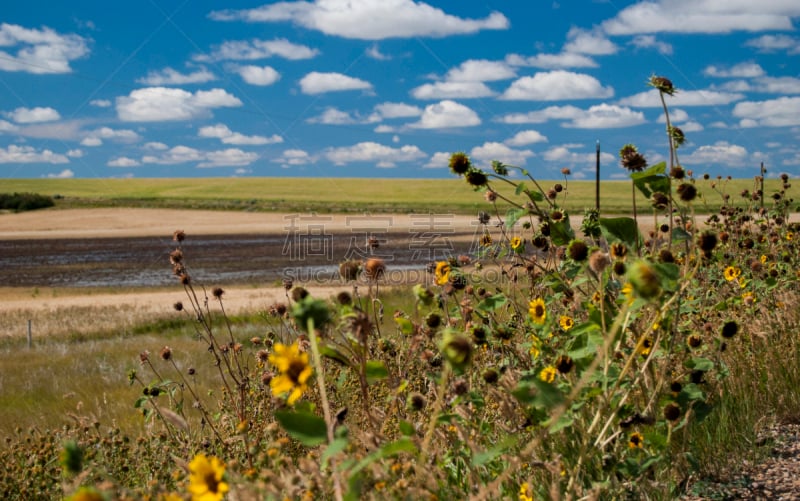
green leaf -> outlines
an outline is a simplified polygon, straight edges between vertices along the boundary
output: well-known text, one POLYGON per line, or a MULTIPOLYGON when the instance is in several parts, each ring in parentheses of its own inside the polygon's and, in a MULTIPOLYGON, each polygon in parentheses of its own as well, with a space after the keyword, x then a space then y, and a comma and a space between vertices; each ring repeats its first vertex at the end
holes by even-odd
POLYGON ((348 443, 347 438, 337 438, 326 447, 320 457, 323 470, 327 468, 328 461, 335 455, 343 451, 346 447, 348 443))
POLYGON ((564 429, 570 427, 574 423, 574 419, 566 415, 562 415, 556 423, 549 427, 548 431, 550 434, 554 434, 564 429))
POLYGON ((618 218, 599 218, 599 222, 604 236, 609 243, 617 242, 618 241, 624 243, 630 248, 635 248, 639 233, 638 226, 633 218, 624 217, 618 218))
POLYGON ((518 440, 516 436, 507 436, 501 443, 490 449, 482 452, 474 453, 472 460, 472 465, 476 467, 482 466, 492 461, 501 455, 509 448, 515 445, 518 440))
POLYGON ((320 345, 320 354, 325 357, 327 357, 342 364, 346 366, 351 366, 352 365, 349 359, 335 347, 331 345, 320 345))
POLYGON ((670 182, 668 177, 664 175, 666 168, 666 162, 661 162, 654 165, 642 172, 636 173, 632 173, 630 177, 633 181, 635 186, 649 199, 653 192, 661 192, 668 195, 670 188, 670 182))
POLYGON ((526 187, 524 183, 520 182, 516 187, 515 191, 515 195, 517 195, 517 196, 526 191, 527 191, 526 187))
POLYGON ((513 227, 519 219, 529 212, 525 209, 509 209, 506 215, 506 219, 505 224, 507 228, 513 227))
POLYGON ((397 455, 403 452, 413 453, 417 450, 413 440, 407 437, 402 437, 396 441, 387 443, 380 448, 365 457, 355 465, 349 473, 351 477, 357 474, 366 467, 377 460, 397 455))
POLYGON ((570 226, 568 214, 564 213, 563 219, 557 222, 550 222, 550 237, 554 245, 558 246, 562 245, 566 245, 575 237, 574 232, 570 226))
POLYGON ((535 400, 535 404, 546 408, 550 409, 562 403, 564 399, 564 396, 555 383, 548 383, 537 378, 532 380, 538 391, 535 400))
POLYGON ((388 371, 382 361, 375 360, 371 360, 366 362, 365 371, 368 383, 372 383, 378 380, 388 377, 388 371))
POLYGON ((672 234, 672 238, 673 242, 686 241, 691 241, 692 235, 686 231, 682 228, 678 227, 673 227, 672 234))
POLYGON ((401 433, 405 436, 413 436, 416 432, 414 427, 409 421, 401 420, 399 424, 399 429, 401 433))
POLYGON ((413 334, 414 330, 414 326, 412 322, 408 319, 403 317, 396 317, 394 319, 398 326, 401 332, 405 335, 409 335, 413 334))
POLYGON ((706 372, 711 370, 715 367, 713 361, 703 357, 695 357, 685 362, 685 366, 690 369, 705 371, 706 372))
POLYGON ((277 420, 290 436, 307 446, 315 446, 327 442, 327 428, 325 420, 313 414, 304 412, 282 411, 276 411, 274 414, 277 420))
POLYGON ((536 202, 540 202, 545 200, 544 196, 541 192, 537 191, 525 190, 525 193, 531 201, 536 202))
POLYGON ((482 311, 489 312, 494 311, 506 303, 507 297, 503 294, 497 294, 485 298, 478 304, 477 309, 482 311))

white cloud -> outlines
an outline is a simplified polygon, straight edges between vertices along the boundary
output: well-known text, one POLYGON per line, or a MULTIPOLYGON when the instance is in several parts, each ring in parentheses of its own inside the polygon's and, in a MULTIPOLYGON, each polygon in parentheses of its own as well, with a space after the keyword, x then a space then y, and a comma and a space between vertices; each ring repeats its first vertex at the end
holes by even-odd
POLYGON ((185 74, 179 72, 170 67, 167 67, 159 71, 150 71, 147 76, 136 80, 139 83, 151 86, 178 85, 209 82, 216 79, 213 73, 204 68, 200 68, 191 73, 185 74))
POLYGON ((630 42, 630 44, 637 48, 644 49, 654 49, 659 53, 663 55, 673 55, 673 48, 671 44, 657 40, 655 36, 651 35, 636 35, 630 42))
POLYGON ((768 2, 747 2, 743 0, 654 0, 634 4, 623 9, 613 18, 602 23, 603 30, 612 35, 628 35, 644 33, 670 32, 687 33, 728 33, 734 31, 748 31, 789 30, 793 28, 792 18, 800 15, 800 4, 790 0, 780 0, 768 2))
MULTIPOLYGON (((584 147, 580 144, 563 144, 565 145, 554 146, 543 153, 543 158, 550 162, 565 163, 571 165, 595 165, 596 161, 596 151, 593 145, 591 152, 581 153, 573 151, 574 149, 584 147)), ((601 163, 606 164, 616 162, 617 158, 609 153, 603 152, 600 157, 601 163)))
MULTIPOLYGON (((676 124, 690 120, 689 119, 689 115, 684 109, 677 108, 669 110, 670 120, 672 124, 676 124)), ((657 123, 666 123, 666 118, 664 114, 660 113, 657 119, 657 123)))
POLYGON ((756 63, 752 62, 742 62, 728 68, 720 67, 713 65, 707 66, 702 72, 707 76, 722 78, 750 78, 763 76, 765 73, 762 67, 756 63))
POLYGON ((133 167, 141 165, 139 161, 128 157, 119 157, 108 161, 106 165, 110 167, 133 167))
POLYGON ((547 137, 543 135, 539 132, 534 130, 525 130, 517 133, 511 138, 504 141, 505 144, 512 146, 521 146, 548 141, 547 137))
POLYGON ((330 125, 335 125, 354 124, 359 122, 349 113, 333 107, 328 107, 319 115, 315 117, 312 117, 306 120, 309 123, 316 123, 330 125))
POLYGON ((368 48, 365 52, 367 56, 373 59, 381 61, 386 61, 391 59, 391 57, 380 52, 379 48, 378 48, 377 44, 374 44, 368 48))
POLYGON ((614 54, 618 51, 618 47, 606 37, 602 34, 597 32, 592 32, 577 28, 571 28, 567 35, 568 41, 564 46, 562 50, 567 53, 573 53, 593 55, 609 55, 614 54))
POLYGON ((79 149, 72 149, 67 151, 66 156, 70 158, 80 158, 84 156, 84 154, 83 150, 79 149))
POLYGON ((523 77, 513 82, 509 88, 502 94, 501 99, 512 100, 525 100, 546 101, 574 99, 601 98, 607 98, 613 96, 614 92, 612 87, 603 87, 597 79, 589 75, 559 70, 554 71, 537 73, 532 77, 523 77))
POLYGON ((506 57, 506 62, 511 65, 516 66, 526 66, 547 69, 580 68, 589 68, 598 66, 596 62, 591 58, 581 54, 563 52, 558 54, 548 54, 542 53, 532 56, 523 56, 516 54, 511 54, 506 57))
POLYGON ((385 102, 374 106, 374 112, 382 118, 390 119, 393 118, 404 118, 420 116, 423 111, 419 107, 403 103, 385 102))
POLYGON ((369 162, 374 163, 379 167, 393 167, 399 162, 409 162, 419 160, 428 156, 416 146, 410 145, 406 145, 399 148, 394 148, 373 142, 362 142, 352 146, 331 148, 327 149, 324 154, 325 158, 337 165, 343 165, 354 162, 369 162))
POLYGON ((301 91, 305 94, 318 94, 337 91, 362 90, 369 90, 373 88, 369 82, 342 74, 333 72, 329 73, 315 72, 307 73, 300 81, 301 91))
POLYGON ((5 120, 0 119, 0 133, 7 132, 12 132, 17 131, 19 127, 5 120))
POLYGON ((18 71, 36 74, 72 73, 70 62, 88 54, 89 50, 86 39, 74 34, 62 35, 47 27, 40 29, 29 29, 15 24, 1 23, 0 28, 0 46, 8 49, 0 51, 0 70, 14 72, 18 71))
POLYGON ((231 130, 225 125, 220 123, 212 126, 205 126, 200 128, 198 132, 199 137, 220 139, 222 143, 226 144, 243 145, 260 145, 282 143, 284 138, 275 134, 269 137, 255 135, 253 136, 247 136, 231 130))
POLYGON ((527 158, 534 156, 534 153, 530 150, 518 150, 511 148, 505 144, 497 142, 485 142, 482 146, 474 147, 470 152, 470 156, 474 159, 483 162, 486 166, 493 160, 497 160, 510 165, 521 166, 525 166, 527 158))
POLYGON ((265 86, 271 85, 280 79, 280 74, 273 68, 269 66, 262 66, 247 65, 235 67, 234 71, 238 73, 245 82, 252 85, 265 86))
POLYGON ((704 130, 704 126, 696 121, 690 121, 680 124, 680 127, 683 132, 696 132, 704 130))
POLYGON ((94 99, 96 100, 91 100, 89 104, 96 107, 105 108, 109 107, 113 104, 110 100, 104 99, 94 99))
POLYGON ((800 78, 787 76, 785 77, 766 77, 755 79, 751 89, 758 92, 782 94, 800 94, 800 78))
POLYGON ((259 158, 259 154, 244 151, 234 148, 222 150, 210 151, 202 151, 189 147, 180 145, 172 148, 157 155, 147 155, 141 158, 142 163, 151 164, 171 165, 192 162, 199 162, 196 166, 201 167, 245 166, 250 164, 259 158))
POLYGON ((718 141, 712 145, 705 145, 698 147, 695 151, 688 155, 683 155, 681 158, 682 163, 688 165, 694 165, 699 164, 703 165, 712 164, 720 164, 728 166, 741 166, 745 164, 748 158, 748 152, 744 147, 737 145, 731 144, 725 141, 718 141))
POLYGON ((426 168, 437 168, 448 167, 451 153, 445 152, 435 152, 431 157, 428 162, 423 166, 426 168))
POLYGON ((280 157, 272 160, 272 162, 281 164, 284 166, 291 166, 304 165, 316 162, 316 159, 303 150, 297 149, 289 149, 284 151, 280 157))
POLYGON ((59 179, 73 178, 75 174, 74 173, 71 169, 65 169, 57 173, 51 173, 47 174, 48 179, 49 178, 61 178, 59 179))
POLYGON ((744 123, 739 124, 744 127, 752 127, 756 126, 775 127, 800 126, 800 97, 779 97, 781 98, 763 101, 746 101, 737 103, 732 112, 733 116, 740 118, 744 123))
POLYGON ((786 35, 781 34, 779 35, 764 35, 754 39, 749 40, 744 44, 747 46, 753 47, 762 52, 786 51, 790 54, 800 54, 800 39, 786 35))
POLYGON ((412 96, 418 99, 438 99, 461 98, 476 98, 493 96, 494 92, 482 82, 458 82, 445 81, 425 84, 415 88, 411 91, 412 96))
POLYGON ((143 145, 144 149, 149 150, 161 151, 169 148, 166 144, 159 142, 148 142, 143 145))
POLYGON ((377 133, 394 133, 398 131, 398 128, 396 127, 391 126, 383 124, 384 125, 379 125, 374 128, 374 132, 377 133))
POLYGON ((32 108, 20 107, 10 112, 2 113, 7 117, 19 124, 38 123, 59 120, 61 117, 57 110, 50 107, 36 107, 32 108))
POLYGON ((117 97, 116 102, 117 113, 120 120, 134 122, 188 120, 209 115, 211 109, 219 107, 235 107, 243 105, 239 99, 222 89, 217 88, 206 91, 197 91, 193 93, 181 89, 160 87, 148 87, 132 91, 128 96, 117 97))
POLYGON ((247 41, 228 41, 218 46, 209 54, 196 55, 193 59, 200 61, 243 60, 255 60, 269 58, 276 56, 291 60, 300 60, 312 58, 319 54, 318 50, 302 45, 292 43, 285 39, 262 40, 258 39, 247 41))
POLYGON ((512 113, 499 117, 496 121, 509 124, 520 124, 545 123, 551 120, 558 120, 571 119, 579 117, 583 110, 574 106, 569 105, 567 106, 551 106, 544 109, 525 113, 512 113))
POLYGON ((86 137, 81 141, 81 145, 91 147, 99 146, 103 144, 103 139, 109 139, 118 142, 124 142, 128 143, 140 140, 142 138, 135 131, 128 129, 112 129, 108 127, 101 127, 88 133, 86 137))
MULTIPOLYGON (((734 101, 744 98, 744 95, 739 93, 722 92, 707 90, 701 90, 693 91, 677 91, 674 96, 665 96, 668 105, 673 106, 707 106, 728 104, 734 101)), ((636 107, 663 107, 659 96, 659 92, 656 88, 624 98, 620 99, 618 104, 636 107)))
POLYGON ((630 110, 630 108, 607 104, 603 104, 592 106, 586 111, 575 117, 569 122, 564 125, 565 127, 587 129, 612 128, 619 128, 636 126, 647 122, 643 112, 630 110))
POLYGON ((408 127, 426 129, 464 127, 479 125, 481 121, 476 112, 466 106, 451 100, 444 100, 438 103, 426 106, 418 122, 410 124, 408 127))
POLYGON ((502 13, 494 12, 484 19, 465 19, 447 14, 442 10, 421 2, 410 0, 317 0, 309 2, 279 2, 252 9, 215 11, 210 14, 211 19, 222 21, 244 20, 250 22, 272 22, 291 21, 306 28, 320 31, 326 34, 356 39, 375 40, 390 38, 433 37, 473 33, 486 29, 507 29, 510 23, 502 13))
POLYGON ((67 156, 61 154, 57 154, 48 149, 38 150, 30 146, 24 146, 10 145, 6 148, 0 148, 0 163, 41 163, 60 164, 69 163, 67 156))
POLYGON ((450 69, 444 78, 448 81, 455 82, 481 82, 507 80, 516 76, 516 72, 508 63, 501 61, 479 60, 468 60, 461 63, 458 67, 450 69))

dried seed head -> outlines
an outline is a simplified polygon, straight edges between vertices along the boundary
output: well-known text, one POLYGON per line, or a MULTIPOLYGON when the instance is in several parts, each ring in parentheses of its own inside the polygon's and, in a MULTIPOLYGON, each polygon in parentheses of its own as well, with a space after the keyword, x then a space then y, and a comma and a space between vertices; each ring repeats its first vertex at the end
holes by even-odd
POLYGON ((716 247, 717 243, 717 235, 710 231, 708 231, 700 235, 698 239, 698 247, 705 252, 710 252, 716 247))
POLYGON ((178 301, 173 304, 173 308, 177 311, 182 311, 184 308, 183 303, 180 301, 178 301))
POLYGON ((309 292, 305 288, 298 286, 293 289, 291 293, 291 297, 293 301, 297 302, 301 301, 309 295, 309 292))
POLYGON ((341 277, 346 281, 353 281, 357 279, 361 268, 361 261, 357 260, 349 260, 342 262, 339 266, 339 272, 341 277))
POLYGON ((173 240, 177 242, 183 242, 185 239, 186 235, 184 231, 182 230, 176 230, 173 234, 173 240))
POLYGON ((680 418, 681 414, 681 409, 679 405, 675 403, 671 402, 665 406, 663 413, 664 417, 669 421, 675 421, 680 418))
POLYGON ((466 153, 460 152, 456 152, 451 155, 449 162, 449 168, 454 174, 461 175, 465 174, 471 167, 471 163, 469 158, 466 153))
POLYGON ((693 184, 689 183, 682 183, 677 187, 677 192, 681 200, 685 202, 691 202, 696 198, 697 194, 697 189, 693 184))
POLYGON ((489 367, 482 374, 483 380, 488 384, 492 384, 496 383, 499 379, 499 375, 498 371, 494 368, 489 367))
POLYGON ((160 353, 160 357, 164 360, 167 361, 171 359, 172 353, 171 348, 167 346, 163 347, 160 353))
POLYGON ((377 258, 371 258, 367 260, 365 265, 364 270, 366 277, 371 280, 377 280, 383 276, 385 272, 386 268, 385 262, 381 259, 377 258))
POLYGON ((608 267, 611 262, 608 254, 603 251, 599 250, 595 250, 589 257, 589 268, 595 273, 599 275, 608 267))
POLYGON ((622 166, 630 172, 640 172, 647 166, 647 162, 645 158, 638 150, 634 144, 626 144, 620 149, 619 154, 622 166))
POLYGON ((485 173, 480 170, 476 169, 472 169, 467 172, 465 179, 469 185, 476 187, 480 187, 486 185, 488 179, 485 173))
POLYGON ((336 299, 339 304, 343 306, 351 305, 353 301, 352 297, 349 292, 344 291, 337 293, 336 299))
POLYGON ((574 261, 581 262, 587 259, 588 255, 588 246, 584 241, 575 239, 571 241, 568 247, 567 252, 568 256, 574 261))
POLYGON ((214 289, 213 287, 212 293, 213 297, 217 299, 221 299, 225 291, 223 289, 219 287, 215 287, 214 289))
POLYGON ((175 265, 178 264, 182 263, 183 259, 183 254, 181 250, 179 249, 175 249, 169 254, 171 264, 175 265))
POLYGON ((569 356, 565 355, 561 355, 556 359, 555 366, 558 372, 562 374, 566 374, 570 372, 574 366, 574 362, 569 356))
POLYGON ((676 91, 671 80, 661 76, 651 76, 648 83, 651 86, 655 88, 660 92, 668 95, 673 96, 676 91))
POLYGON ((668 207, 669 203, 669 197, 663 193, 659 192, 654 192, 651 197, 652 202, 652 206, 657 209, 662 210, 668 207))
POLYGON ((414 411, 420 411, 425 408, 426 404, 426 399, 420 392, 414 392, 409 395, 408 400, 408 408, 414 411))

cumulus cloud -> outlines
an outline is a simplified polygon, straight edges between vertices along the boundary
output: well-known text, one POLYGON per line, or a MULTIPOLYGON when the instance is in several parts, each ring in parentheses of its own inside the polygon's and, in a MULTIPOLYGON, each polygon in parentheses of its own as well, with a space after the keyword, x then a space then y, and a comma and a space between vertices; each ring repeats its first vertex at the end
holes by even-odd
POLYGON ((496 119, 498 122, 510 124, 532 124, 545 123, 551 120, 560 120, 571 119, 579 117, 583 110, 574 106, 569 105, 567 106, 550 106, 543 109, 525 113, 512 113, 504 115, 496 119))
POLYGON ((639 49, 653 49, 663 55, 671 55, 673 52, 673 48, 671 44, 658 40, 654 35, 636 35, 630 42, 630 44, 639 49))
POLYGON ((570 53, 551 54, 542 53, 532 56, 523 56, 516 54, 511 54, 506 57, 508 64, 515 66, 525 66, 546 69, 585 68, 597 67, 598 65, 593 59, 583 54, 570 53))
POLYGON ((594 31, 588 31, 578 28, 571 28, 567 35, 568 40, 562 50, 566 53, 573 53, 593 55, 609 55, 614 54, 618 51, 618 47, 602 33, 594 31))
POLYGON ((640 2, 622 9, 615 17, 602 23, 602 27, 606 33, 613 35, 629 35, 645 33, 669 32, 690 33, 727 33, 735 31, 772 31, 793 29, 792 17, 800 16, 800 3, 787 1, 765 2, 751 2, 720 0, 655 0, 646 2, 640 2))
POLYGON ((748 40, 744 45, 753 47, 762 52, 768 52, 785 51, 789 54, 800 54, 800 39, 786 35, 764 35, 754 39, 748 40))
POLYGON ((451 100, 444 100, 437 103, 426 106, 418 122, 410 124, 408 127, 426 129, 464 127, 479 125, 481 121, 476 112, 466 106, 451 100))
POLYGON ((423 110, 416 106, 403 103, 389 102, 385 102, 375 106, 374 111, 379 117, 387 119, 398 118, 406 118, 420 116, 423 112, 423 110))
POLYGON ((381 53, 377 44, 374 44, 368 48, 365 52, 366 55, 371 58, 380 61, 386 61, 391 59, 391 57, 385 54, 381 53))
POLYGON ((103 108, 111 107, 112 103, 110 100, 104 99, 94 99, 96 100, 91 100, 89 104, 96 107, 103 108))
POLYGON ((479 60, 468 60, 463 62, 457 67, 450 69, 444 78, 448 81, 455 82, 478 82, 497 81, 510 79, 516 77, 516 71, 507 62, 501 61, 479 60))
POLYGON ((527 158, 534 156, 534 153, 530 150, 518 150, 511 148, 505 144, 497 142, 485 142, 483 145, 475 147, 470 151, 470 156, 474 159, 488 166, 492 160, 497 160, 504 163, 517 166, 525 166, 527 158))
POLYGON ((151 86, 178 85, 209 82, 216 79, 213 73, 204 68, 199 68, 193 72, 184 74, 177 71, 170 67, 157 71, 150 71, 147 76, 136 80, 139 83, 151 86))
POLYGON ((647 123, 643 113, 639 111, 634 111, 629 108, 615 105, 604 104, 592 106, 584 112, 572 118, 572 120, 564 125, 564 127, 586 129, 617 128, 629 127, 647 123))
POLYGON ((141 165, 139 161, 128 157, 120 157, 113 159, 109 160, 106 165, 110 167, 133 167, 141 165))
POLYGON ((735 104, 732 115, 741 119, 740 126, 745 127, 755 127, 759 126, 774 127, 779 127, 796 126, 800 125, 800 97, 781 97, 776 99, 761 101, 746 101, 735 104))
POLYGON ((300 81, 301 91, 305 94, 309 94, 314 95, 328 92, 358 90, 371 90, 373 86, 369 82, 342 74, 334 72, 324 73, 315 71, 307 74, 300 81))
POLYGON ((47 174, 48 179, 49 178, 57 178, 61 179, 72 178, 76 175, 74 173, 71 169, 65 169, 57 173, 51 173, 47 174))
POLYGON ((86 146, 93 147, 102 145, 104 138, 118 142, 126 142, 128 143, 137 141, 142 138, 135 131, 128 129, 114 129, 107 127, 102 127, 89 132, 81 142, 81 145, 86 146))
POLYGON ((548 72, 540 72, 531 77, 523 77, 513 82, 509 88, 502 94, 501 99, 512 100, 524 100, 545 101, 596 98, 605 98, 613 96, 614 92, 612 87, 603 87, 597 79, 589 75, 559 70, 548 72))
POLYGON ((219 107, 237 107, 242 105, 241 100, 221 89, 217 88, 206 91, 189 92, 182 89, 161 87, 148 87, 132 91, 129 95, 116 98, 116 108, 119 119, 123 121, 136 122, 161 121, 174 121, 187 120, 210 115, 210 110, 219 107))
POLYGON ((476 98, 493 96, 494 92, 482 82, 464 82, 444 81, 425 84, 415 88, 411 91, 412 96, 420 100, 429 99, 470 98, 476 98))
POLYGON ((721 88, 732 91, 741 92, 753 92, 783 94, 800 94, 800 78, 787 76, 785 77, 764 77, 758 78, 748 81, 743 80, 727 82, 721 88))
MULTIPOLYGON (((563 145, 555 146, 549 149, 542 154, 543 158, 550 162, 556 162, 561 164, 578 165, 594 165, 596 161, 596 151, 593 145, 591 151, 585 153, 572 151, 577 148, 583 148, 585 145, 577 144, 565 144, 563 145)), ((607 163, 617 162, 617 158, 613 155, 603 152, 601 155, 601 163, 607 163)))
POLYGON ((530 144, 539 143, 548 141, 547 137, 543 135, 539 132, 534 130, 525 130, 517 133, 512 137, 504 141, 505 144, 512 146, 524 146, 530 144))
POLYGON ((36 107, 32 108, 20 107, 12 111, 4 113, 4 115, 19 124, 39 123, 59 120, 61 117, 57 110, 50 107, 36 107))
MULTIPOLYGON (((744 98, 744 95, 740 93, 722 92, 707 90, 693 90, 676 92, 674 96, 666 96, 667 104, 671 106, 707 106, 728 104, 734 101, 744 98)), ((662 107, 658 90, 653 89, 620 99, 618 104, 635 107, 662 107)))
POLYGON ((277 22, 290 21, 306 28, 320 31, 326 34, 347 38, 367 40, 378 40, 390 38, 437 37, 460 34, 468 34, 488 29, 497 30, 507 29, 510 24, 507 18, 499 12, 493 12, 483 19, 468 19, 456 17, 426 3, 412 0, 362 0, 354 2, 349 0, 317 0, 298 2, 283 1, 251 9, 214 11, 210 15, 211 19, 220 21, 277 22))
POLYGON ((284 139, 278 135, 273 135, 269 137, 256 135, 248 136, 233 131, 225 125, 220 123, 212 126, 205 126, 200 128, 198 132, 198 137, 211 138, 218 138, 223 144, 246 145, 260 145, 282 143, 284 139))
POLYGON ((324 153, 325 158, 337 165, 343 165, 354 162, 367 162, 374 163, 379 167, 393 167, 400 162, 406 162, 417 161, 428 156, 416 146, 406 145, 398 148, 394 148, 373 142, 362 142, 352 146, 331 148, 327 149, 324 153))
POLYGON ((283 152, 280 157, 273 159, 272 162, 281 164, 285 167, 292 166, 304 165, 316 162, 316 158, 312 157, 308 152, 300 149, 288 149, 283 152))
POLYGON ((84 156, 84 154, 83 150, 79 149, 72 149, 67 151, 66 156, 70 158, 80 158, 84 156))
POLYGON ((334 107, 328 107, 319 115, 305 120, 309 123, 313 123, 329 125, 346 125, 370 123, 374 123, 380 121, 381 117, 374 113, 364 119, 358 115, 353 115, 348 112, 340 110, 334 107))
POLYGON ((166 144, 159 142, 148 142, 143 145, 144 149, 149 150, 161 151, 169 148, 166 144))
POLYGON ((198 162, 197 167, 247 166, 259 158, 258 154, 250 152, 245 152, 239 149, 233 148, 223 150, 209 151, 202 151, 186 146, 178 145, 157 155, 146 155, 142 157, 142 163, 149 164, 153 164, 170 165, 193 162, 198 162))
POLYGON ((234 71, 239 74, 244 81, 252 85, 265 86, 271 85, 280 79, 280 74, 273 68, 269 66, 262 66, 247 65, 243 66, 238 66, 234 68, 234 71))
POLYGON ((62 35, 47 27, 40 29, 29 29, 15 24, 1 23, 0 28, 0 46, 6 50, 0 50, 0 70, 12 72, 24 72, 36 74, 46 74, 69 73, 73 71, 69 63, 86 55, 90 52, 87 40, 75 34, 62 35))
POLYGON ((698 165, 719 164, 727 166, 742 166, 748 161, 748 152, 744 147, 737 145, 731 144, 725 141, 718 141, 712 145, 704 145, 699 147, 690 154, 681 156, 682 163, 689 165, 698 165))
POLYGON ((19 127, 17 125, 13 124, 12 123, 5 120, 0 119, 0 133, 7 132, 12 132, 17 131, 19 127))
POLYGON ((245 60, 254 60, 270 58, 275 56, 290 60, 300 60, 312 58, 319 54, 319 50, 302 45, 292 43, 285 39, 262 40, 257 39, 246 41, 228 41, 216 47, 208 54, 202 54, 194 56, 193 60, 200 61, 245 60))
POLYGON ((69 163, 69 158, 65 155, 55 153, 49 149, 38 150, 30 146, 9 145, 7 148, 0 148, 0 163, 41 163, 60 164, 69 163))
POLYGON ((432 155, 427 163, 422 167, 429 168, 437 168, 448 167, 451 153, 445 152, 437 152, 432 155))
POLYGON ((759 64, 752 62, 743 62, 729 67, 720 67, 713 65, 707 66, 702 72, 707 76, 721 78, 750 78, 763 76, 765 73, 763 69, 759 64))

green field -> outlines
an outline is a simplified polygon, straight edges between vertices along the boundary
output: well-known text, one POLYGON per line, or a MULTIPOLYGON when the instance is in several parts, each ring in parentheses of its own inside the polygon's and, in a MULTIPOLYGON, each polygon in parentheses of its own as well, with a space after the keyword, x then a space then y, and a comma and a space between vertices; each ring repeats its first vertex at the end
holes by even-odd
MULTIPOLYGON (((150 207, 262 211, 362 212, 366 210, 381 212, 409 212, 448 211, 460 213, 474 213, 487 207, 481 196, 462 180, 458 179, 273 178, 185 178, 177 179, 158 178, 154 179, 3 179, 0 192, 32 192, 56 196, 58 207, 150 207)), ((701 196, 695 204, 697 212, 714 212, 721 206, 723 192, 731 195, 733 201, 740 200, 739 195, 745 189, 753 191, 755 184, 752 179, 734 179, 729 181, 701 180, 695 181, 701 196)), ((574 214, 595 206, 595 185, 593 181, 539 181, 545 191, 558 182, 567 187, 558 203, 574 214)), ((600 191, 602 213, 628 213, 631 209, 631 185, 629 181, 602 181, 600 191)), ((768 195, 780 189, 780 180, 765 180, 764 192, 768 195)), ((494 188, 518 201, 508 184, 494 184, 494 188)), ((647 208, 647 201, 640 193, 636 204, 647 208)), ((528 181, 528 188, 536 188, 528 181)))

